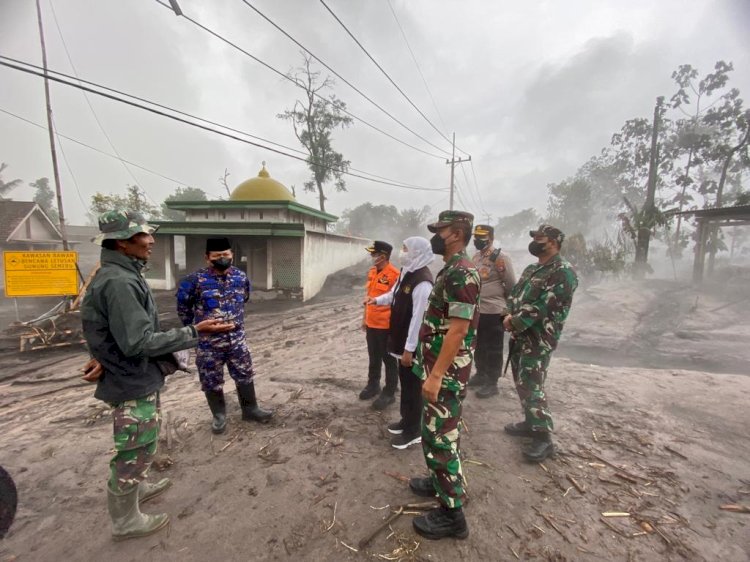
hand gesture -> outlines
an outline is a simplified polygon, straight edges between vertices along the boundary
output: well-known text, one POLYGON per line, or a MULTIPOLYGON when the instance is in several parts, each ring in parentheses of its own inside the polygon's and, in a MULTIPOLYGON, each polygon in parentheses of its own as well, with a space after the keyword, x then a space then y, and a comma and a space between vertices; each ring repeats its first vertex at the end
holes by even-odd
POLYGON ((97 382, 103 373, 103 369, 100 363, 96 359, 92 358, 84 365, 82 371, 83 373, 82 380, 89 382, 97 382))
POLYGON ((199 334, 210 333, 221 333, 230 331, 234 329, 235 325, 233 322, 227 322, 218 318, 210 318, 193 325, 199 334))
POLYGON ((413 363, 413 352, 407 351, 405 350, 402 354, 401 358, 400 359, 400 364, 405 367, 411 367, 413 363))

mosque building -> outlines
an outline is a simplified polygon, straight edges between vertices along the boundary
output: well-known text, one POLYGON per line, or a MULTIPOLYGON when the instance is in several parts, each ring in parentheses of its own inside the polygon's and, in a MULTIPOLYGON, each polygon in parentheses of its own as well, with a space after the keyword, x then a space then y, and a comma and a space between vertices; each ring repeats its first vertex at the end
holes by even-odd
POLYGON ((368 240, 335 234, 328 231, 328 225, 336 222, 338 217, 298 203, 289 189, 269 175, 264 162, 258 176, 240 183, 232 192, 228 200, 167 202, 168 207, 185 213, 184 221, 155 221, 159 228, 155 235, 157 242, 149 262, 150 269, 146 275, 151 286, 157 289, 174 289, 182 276, 205 266, 205 244, 207 238, 227 236, 231 241, 235 265, 248 275, 255 291, 266 291, 299 300, 308 300, 320 291, 328 275, 362 261, 368 240))

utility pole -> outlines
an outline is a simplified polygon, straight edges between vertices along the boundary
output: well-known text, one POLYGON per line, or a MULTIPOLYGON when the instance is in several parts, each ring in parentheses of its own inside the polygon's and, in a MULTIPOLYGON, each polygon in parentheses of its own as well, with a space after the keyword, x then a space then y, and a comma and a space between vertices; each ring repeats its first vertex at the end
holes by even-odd
POLYGON ((650 239, 650 232, 653 225, 653 220, 655 212, 655 194, 657 181, 658 157, 658 138, 662 108, 664 98, 661 96, 657 98, 654 114, 648 181, 646 198, 641 211, 641 216, 638 222, 638 227, 634 268, 634 276, 642 279, 645 275, 650 239))
POLYGON ((40 4, 40 0, 36 0, 36 5, 41 46, 43 67, 44 71, 44 85, 46 104, 47 119, 54 179, 55 183, 56 191, 60 233, 62 237, 62 244, 65 251, 69 250, 64 213, 60 179, 57 158, 55 142, 55 137, 50 98, 49 84, 47 70, 47 62, 46 51, 43 28, 42 14, 40 4))
POLYGON ((449 164, 451 167, 450 180, 450 200, 449 209, 453 211, 454 205, 454 173, 455 165, 462 162, 471 161, 471 156, 462 160, 461 158, 455 159, 455 131, 452 136, 452 156, 451 160, 446 160, 446 164, 449 164))

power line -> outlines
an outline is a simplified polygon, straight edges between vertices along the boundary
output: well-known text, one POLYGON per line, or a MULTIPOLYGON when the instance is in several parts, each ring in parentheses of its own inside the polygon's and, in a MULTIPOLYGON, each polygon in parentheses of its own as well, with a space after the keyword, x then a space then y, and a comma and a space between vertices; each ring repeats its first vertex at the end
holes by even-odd
MULTIPOLYGON (((287 75, 239 46, 221 35, 186 15, 182 14, 181 16, 203 30, 227 44, 278 75, 294 84, 298 87, 303 88, 297 81, 287 75)), ((401 144, 426 155, 443 160, 442 156, 426 151, 396 137, 349 111, 340 107, 342 112, 365 125, 391 139, 401 144)), ((328 99, 316 93, 312 93, 316 98, 327 104, 332 103, 328 99)), ((160 5, 173 12, 172 7, 159 0, 154 0, 160 5)))
POLYGON ((255 12, 280 32, 317 61, 347 85, 398 124, 434 148, 447 153, 447 151, 434 144, 410 128, 376 102, 370 97, 336 71, 319 57, 313 53, 257 8, 251 4, 246 0, 240 0, 247 6, 255 12))
MULTIPOLYGON (((307 163, 308 159, 281 151, 277 149, 233 135, 223 131, 170 114, 114 95, 63 79, 58 76, 48 76, 48 79, 56 82, 92 93, 116 101, 201 129, 278 154, 307 163)), ((353 173, 345 169, 319 164, 319 167, 376 183, 413 190, 432 191, 444 191, 444 189, 423 187, 387 179, 374 179, 360 174, 375 175, 359 170, 360 173, 353 173)), ((0 60, 1 65, 33 75, 44 77, 44 73, 0 60)), ((33 67, 36 66, 22 62, 22 64, 33 67)), ((49 73, 57 75, 56 71, 48 71, 49 73)), ((0 59, 8 58, 0 55, 0 59)))
MULTIPOLYGON (((111 154, 71 137, 58 132, 56 132, 57 136, 106 156, 115 159, 120 159, 117 155, 111 154)), ((126 163, 132 166, 172 182, 180 186, 187 186, 189 184, 154 171, 131 161, 126 159, 122 159, 126 163)), ((47 127, 9 111, 0 108, 0 112, 25 122, 46 131, 47 127)))
POLYGON ((479 195, 478 187, 474 184, 471 183, 465 169, 464 162, 461 162, 461 168, 464 178, 466 182, 467 189, 471 198, 476 206, 476 208, 482 211, 482 214, 487 214, 483 204, 479 195))
MULTIPOLYGON (((99 128, 113 152, 117 155, 126 171, 133 180, 136 185, 140 183, 125 163, 123 162, 119 152, 114 145, 111 139, 105 130, 86 92, 82 91, 83 96, 99 128)), ((57 18, 53 0, 49 0, 49 3, 53 17, 54 22, 61 40, 65 54, 76 78, 80 78, 71 56, 66 42, 57 18)))
POLYGON ((54 125, 54 130, 57 140, 64 162, 73 181, 80 202, 81 202, 84 212, 89 211, 81 193, 80 188, 75 175, 71 167, 62 143, 60 139, 60 135, 57 131, 57 127, 54 125))
POLYGON ((479 196, 479 200, 481 204, 483 212, 488 215, 481 196, 481 190, 480 190, 476 172, 474 167, 473 160, 470 160, 471 169, 475 185, 477 189, 477 195, 479 196))
POLYGON ((402 26, 392 5, 391 0, 387 0, 388 5, 400 31, 403 39, 411 55, 413 61, 423 82, 440 121, 444 128, 449 128, 447 127, 430 88, 412 49, 402 26))
MULTIPOLYGON (((365 54, 397 90, 407 101, 442 138, 451 143, 452 141, 441 131, 432 122, 416 105, 367 50, 329 6, 326 4, 325 0, 320 0, 321 3, 331 15, 340 25, 365 54)), ((467 154, 462 150, 460 151, 467 154)))

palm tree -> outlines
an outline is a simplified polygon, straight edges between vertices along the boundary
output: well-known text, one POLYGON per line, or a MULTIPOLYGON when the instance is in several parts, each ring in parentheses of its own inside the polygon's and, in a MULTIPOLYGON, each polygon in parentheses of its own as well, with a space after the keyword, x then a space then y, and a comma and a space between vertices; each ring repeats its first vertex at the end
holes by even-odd
POLYGON ((11 180, 7 182, 3 181, 2 176, 3 171, 9 166, 5 163, 0 163, 0 200, 6 199, 5 195, 6 196, 9 192, 22 183, 22 179, 17 179, 11 180))

